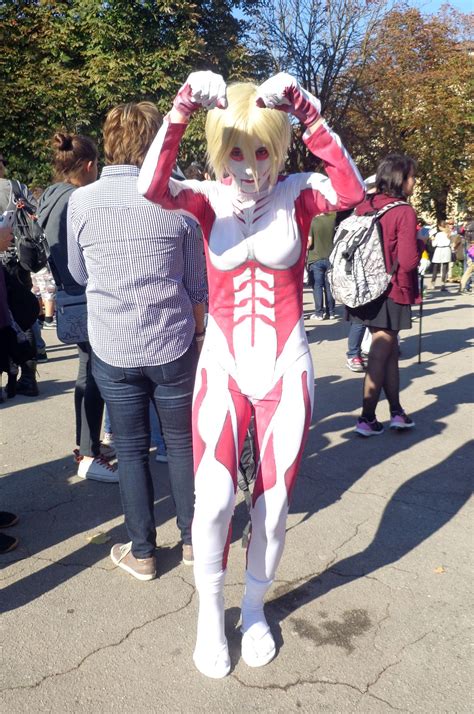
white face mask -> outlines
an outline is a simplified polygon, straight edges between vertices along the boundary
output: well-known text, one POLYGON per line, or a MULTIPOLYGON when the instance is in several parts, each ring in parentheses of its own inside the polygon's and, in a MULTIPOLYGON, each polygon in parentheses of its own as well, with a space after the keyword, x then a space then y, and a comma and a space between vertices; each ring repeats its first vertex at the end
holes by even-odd
POLYGON ((268 187, 271 168, 271 160, 267 150, 263 145, 258 145, 255 152, 256 159, 257 173, 255 178, 252 172, 252 168, 246 160, 242 151, 239 147, 234 147, 231 151, 226 165, 226 169, 241 192, 244 193, 252 194, 268 187))

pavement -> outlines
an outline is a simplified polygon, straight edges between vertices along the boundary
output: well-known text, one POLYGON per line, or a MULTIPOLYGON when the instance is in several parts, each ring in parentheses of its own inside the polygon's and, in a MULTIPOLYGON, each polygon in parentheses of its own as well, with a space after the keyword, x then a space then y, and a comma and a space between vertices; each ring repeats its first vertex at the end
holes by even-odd
MULTIPOLYGON (((157 558, 159 578, 143 584, 113 566, 108 554, 113 543, 126 541, 118 486, 78 479, 72 457, 74 445, 73 391, 77 364, 75 349, 58 343, 54 331, 43 332, 48 345, 49 362, 40 365, 40 397, 19 397, 0 405, 0 508, 18 513, 21 521, 9 531, 21 540, 18 549, 0 557, 2 662, 0 684, 0 712, 106 713, 127 712, 378 712, 472 712, 472 665, 467 634, 472 623, 472 515, 469 501, 472 466, 472 354, 469 349, 473 340, 472 297, 456 295, 452 285, 448 293, 432 292, 424 307, 421 364, 417 360, 418 324, 403 334, 401 360, 402 405, 417 423, 414 431, 364 439, 352 433, 361 400, 362 375, 350 372, 345 365, 347 322, 306 322, 316 373, 316 403, 312 426, 287 525, 286 547, 275 582, 267 597, 266 613, 277 643, 277 658, 263 669, 250 669, 240 659, 239 605, 243 589, 245 554, 240 541, 246 521, 245 505, 239 493, 225 589, 227 630, 232 662, 231 674, 223 680, 210 680, 196 672, 192 662, 197 604, 192 568, 180 565, 180 546, 165 465, 151 461, 156 492, 157 558)), ((382 400, 376 416, 387 425, 388 407, 382 400)), ((304 294, 309 315, 309 293, 304 294)))

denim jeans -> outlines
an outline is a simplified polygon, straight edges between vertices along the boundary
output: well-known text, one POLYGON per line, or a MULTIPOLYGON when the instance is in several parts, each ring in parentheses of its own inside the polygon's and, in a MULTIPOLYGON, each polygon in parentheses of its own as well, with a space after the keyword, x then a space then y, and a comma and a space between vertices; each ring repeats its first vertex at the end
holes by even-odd
POLYGON ((313 291, 315 307, 315 311, 317 315, 323 316, 325 312, 329 315, 335 314, 335 301, 332 295, 327 277, 327 272, 330 266, 328 258, 317 260, 310 265, 308 269, 312 272, 313 278, 313 291), (325 295, 325 310, 324 308, 323 295, 325 295))
POLYGON ((46 344, 41 334, 41 328, 40 324, 37 319, 33 325, 32 325, 31 329, 33 333, 35 339, 37 351, 43 353, 46 348, 46 344))
MULTIPOLYGON (((165 452, 166 448, 165 443, 162 436, 161 427, 153 401, 150 401, 150 417, 151 439, 151 445, 157 447, 165 452)), ((104 432, 109 434, 113 432, 107 407, 105 404, 104 417, 104 432)))
POLYGON ((154 405, 151 401, 150 403, 150 416, 151 438, 151 445, 156 447, 163 452, 167 451, 166 450, 166 446, 163 437, 160 422, 154 405))
POLYGON ((156 544, 156 532, 154 514, 154 489, 149 465, 150 431, 150 398, 154 401, 160 420, 167 447, 170 484, 177 515, 177 523, 184 544, 191 544, 191 526, 194 510, 194 486, 191 421, 192 398, 197 357, 194 341, 187 352, 175 361, 162 365, 127 368, 111 366, 93 355, 93 373, 108 408, 119 465, 120 489, 128 537, 132 542, 132 552, 135 557, 146 558, 153 555, 156 544))
POLYGON ((356 322, 351 322, 348 337, 348 344, 347 357, 352 358, 357 356, 360 357, 361 351, 361 345, 366 328, 364 324, 354 323, 356 322))
POLYGON ((105 403, 104 414, 104 425, 103 423, 104 433, 108 434, 112 433, 112 429, 110 421, 109 413, 108 412, 107 406, 105 403))

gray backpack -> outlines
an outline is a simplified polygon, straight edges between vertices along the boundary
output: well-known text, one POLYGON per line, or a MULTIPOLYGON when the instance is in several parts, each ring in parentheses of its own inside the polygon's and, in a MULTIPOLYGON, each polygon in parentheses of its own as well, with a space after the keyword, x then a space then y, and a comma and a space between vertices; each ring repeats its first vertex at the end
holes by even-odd
POLYGON ((379 222, 380 217, 394 207, 407 204, 401 200, 388 204, 377 212, 363 215, 353 214, 339 223, 334 239, 334 247, 329 257, 330 267, 328 274, 329 283, 333 295, 337 301, 349 307, 355 308, 373 301, 385 292, 398 265, 397 259, 388 273, 386 268, 383 247, 381 229, 379 222))

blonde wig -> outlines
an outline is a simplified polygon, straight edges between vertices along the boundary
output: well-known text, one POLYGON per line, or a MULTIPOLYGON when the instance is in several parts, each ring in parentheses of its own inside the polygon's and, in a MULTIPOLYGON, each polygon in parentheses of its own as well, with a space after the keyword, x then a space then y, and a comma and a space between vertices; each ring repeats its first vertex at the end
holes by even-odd
POLYGON ((270 181, 272 185, 276 183, 278 175, 284 164, 289 146, 291 135, 289 118, 285 112, 266 108, 259 108, 256 104, 257 86, 250 83, 236 83, 227 88, 228 107, 224 110, 217 108, 208 112, 206 123, 207 155, 209 164, 212 168, 218 180, 223 179, 230 153, 234 147, 240 148, 256 179, 258 173, 255 152, 255 141, 267 149, 271 162, 270 181))
POLYGON ((148 150, 162 123, 162 117, 155 105, 150 102, 145 101, 137 103, 120 104, 108 112, 103 128, 104 146, 104 151, 107 164, 126 164, 141 167, 148 150))

